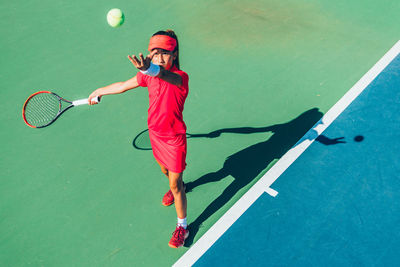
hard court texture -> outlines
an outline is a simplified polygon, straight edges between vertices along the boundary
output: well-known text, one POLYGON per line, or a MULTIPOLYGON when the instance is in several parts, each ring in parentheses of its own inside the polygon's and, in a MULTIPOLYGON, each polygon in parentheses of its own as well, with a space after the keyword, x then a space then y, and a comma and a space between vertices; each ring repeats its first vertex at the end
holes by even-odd
POLYGON ((0 7, 2 15, 0 31, 0 98, 1 147, 0 170, 0 266, 170 266, 197 240, 356 82, 400 37, 400 1, 335 1, 321 0, 210 1, 194 2, 179 0, 163 2, 153 0, 143 1, 64 1, 1 1, 0 7), (177 221, 174 206, 168 208, 161 206, 161 198, 168 189, 168 183, 153 158, 151 151, 136 150, 132 144, 135 137, 146 128, 148 97, 145 87, 120 95, 103 97, 101 105, 77 107, 67 112, 51 126, 45 129, 31 129, 24 124, 21 117, 22 104, 29 95, 40 90, 53 91, 70 100, 85 98, 96 88, 131 78, 137 72, 127 58, 128 54, 145 53, 149 37, 157 30, 173 28, 179 37, 181 68, 190 75, 190 92, 185 107, 184 118, 193 137, 188 139, 187 169, 183 176, 191 191, 188 195, 188 220, 191 225, 191 233, 185 248, 171 249, 167 244, 177 221), (120 28, 111 28, 106 21, 107 10, 118 7, 125 13, 125 22, 120 28), (266 142, 274 134, 272 130, 280 130, 279 137, 266 142))

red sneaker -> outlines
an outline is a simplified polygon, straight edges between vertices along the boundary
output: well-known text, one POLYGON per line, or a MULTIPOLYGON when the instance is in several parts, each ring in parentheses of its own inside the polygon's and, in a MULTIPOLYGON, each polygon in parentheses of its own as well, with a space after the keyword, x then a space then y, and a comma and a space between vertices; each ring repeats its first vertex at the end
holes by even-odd
POLYGON ((181 226, 177 226, 175 231, 174 231, 171 239, 169 242, 169 246, 173 248, 178 248, 183 246, 186 238, 189 236, 189 230, 188 230, 181 226))
POLYGON ((170 189, 163 197, 162 202, 163 205, 165 206, 169 206, 173 204, 174 202, 174 197, 170 189))

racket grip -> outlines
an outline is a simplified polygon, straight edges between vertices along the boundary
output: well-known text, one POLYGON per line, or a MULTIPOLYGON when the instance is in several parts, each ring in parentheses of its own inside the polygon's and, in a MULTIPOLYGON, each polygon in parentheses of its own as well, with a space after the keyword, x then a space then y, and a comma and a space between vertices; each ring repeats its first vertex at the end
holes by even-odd
MULTIPOLYGON (((72 102, 73 105, 76 106, 88 104, 90 103, 88 102, 89 100, 87 97, 86 99, 82 99, 78 100, 72 102)), ((100 101, 99 97, 95 97, 97 98, 93 98, 92 101, 97 103, 101 102, 100 101)))

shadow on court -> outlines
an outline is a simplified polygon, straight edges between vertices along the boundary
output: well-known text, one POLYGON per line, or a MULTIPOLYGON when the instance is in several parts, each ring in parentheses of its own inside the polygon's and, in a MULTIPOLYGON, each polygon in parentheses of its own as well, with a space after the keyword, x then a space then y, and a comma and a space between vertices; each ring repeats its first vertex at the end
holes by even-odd
POLYGON ((236 153, 227 157, 221 169, 214 172, 208 173, 194 181, 186 184, 188 192, 199 186, 205 184, 219 181, 228 176, 232 176, 234 180, 212 203, 208 205, 202 213, 189 225, 190 235, 186 241, 184 246, 190 246, 193 242, 194 238, 203 222, 225 205, 239 190, 247 185, 251 182, 275 159, 279 159, 292 147, 297 143, 312 126, 320 120, 323 115, 316 107, 305 112, 294 119, 286 123, 257 128, 247 127, 222 129, 205 134, 194 134, 190 135, 191 138, 202 137, 211 138, 215 138, 219 136, 223 133, 250 134, 264 132, 271 132, 274 134, 268 139, 243 149, 236 153))
MULTIPOLYGON (((275 159, 279 159, 301 139, 305 134, 309 130, 321 119, 323 115, 316 107, 303 113, 293 120, 286 123, 263 127, 256 128, 252 127, 226 128, 203 134, 187 134, 187 138, 217 138, 223 133, 246 134, 265 132, 273 132, 272 136, 266 140, 250 146, 234 154, 227 157, 221 169, 206 174, 194 181, 186 184, 186 191, 189 192, 199 186, 209 183, 220 181, 228 176, 232 176, 234 180, 212 203, 208 205, 202 213, 189 225, 190 235, 184 245, 188 247, 193 243, 194 238, 202 224, 205 221, 227 203, 240 190, 251 182, 275 159)), ((136 149, 143 150, 151 150, 151 146, 147 129, 138 134, 134 139, 132 144, 136 149)), ((332 139, 324 135, 320 135, 314 140, 325 145, 333 145, 346 143, 342 137, 332 139)))

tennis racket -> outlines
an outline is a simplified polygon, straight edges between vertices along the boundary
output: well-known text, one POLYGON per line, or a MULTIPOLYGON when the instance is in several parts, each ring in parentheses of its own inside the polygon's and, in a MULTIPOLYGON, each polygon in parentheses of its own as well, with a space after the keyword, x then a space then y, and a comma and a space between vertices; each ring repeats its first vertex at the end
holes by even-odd
MULTIPOLYGON (((59 117, 66 111, 72 107, 81 105, 88 104, 88 99, 84 99, 73 101, 69 101, 60 97, 56 94, 52 92, 46 91, 40 91, 33 94, 25 101, 22 112, 23 119, 26 124, 30 127, 35 128, 42 128, 50 125, 59 117)), ((98 96, 94 101, 99 102, 98 96)))

